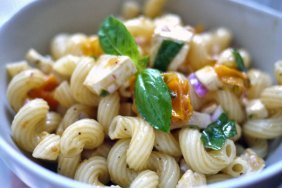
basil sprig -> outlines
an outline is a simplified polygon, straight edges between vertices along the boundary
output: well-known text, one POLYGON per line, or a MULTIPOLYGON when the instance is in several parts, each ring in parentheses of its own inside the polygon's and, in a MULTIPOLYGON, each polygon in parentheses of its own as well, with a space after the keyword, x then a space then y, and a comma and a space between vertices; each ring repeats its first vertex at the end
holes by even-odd
POLYGON ((206 148, 207 148, 215 150, 220 150, 223 146, 226 140, 227 139, 232 137, 236 135, 237 133, 235 122, 236 121, 230 120, 229 120, 227 115, 224 113, 222 113, 216 121, 208 125, 208 127, 202 132, 201 139, 205 147, 206 148))
POLYGON ((114 17, 112 16, 108 16, 103 22, 98 32, 99 40, 100 43, 102 48, 106 54, 121 55, 125 55, 130 57, 134 63, 138 71, 140 71, 145 67, 143 62, 143 64, 142 64, 138 62, 143 57, 140 57, 137 45, 134 39, 129 32, 123 23, 114 17))
POLYGON ((172 113, 172 104, 170 94, 167 86, 163 80, 161 75, 159 71, 154 69, 145 69, 146 65, 148 61, 148 57, 144 57, 140 56, 137 45, 134 39, 126 28, 122 22, 112 16, 108 16, 103 22, 98 32, 99 40, 102 48, 104 52, 108 54, 119 55, 125 55, 130 57, 134 63, 137 69, 137 78, 135 84, 135 99, 137 110, 146 121, 152 126, 156 129, 166 132, 170 131, 170 124, 172 113))
POLYGON ((245 72, 247 71, 247 69, 244 64, 244 61, 237 49, 234 48, 232 51, 233 56, 235 60, 236 65, 239 70, 245 72))

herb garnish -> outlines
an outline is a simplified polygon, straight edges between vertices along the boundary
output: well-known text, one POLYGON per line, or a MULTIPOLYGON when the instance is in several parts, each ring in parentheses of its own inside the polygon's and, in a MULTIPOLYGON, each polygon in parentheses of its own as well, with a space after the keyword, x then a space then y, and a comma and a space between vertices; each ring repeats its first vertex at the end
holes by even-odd
POLYGON ((162 131, 167 132, 170 130, 170 124, 172 113, 172 104, 170 94, 167 86, 163 80, 161 75, 159 71, 154 69, 145 69, 146 65, 148 61, 148 57, 143 57, 139 54, 138 47, 134 39, 129 32, 122 22, 112 16, 108 16, 103 22, 98 32, 100 44, 104 52, 108 54, 119 55, 125 55, 130 57, 134 63, 137 69, 137 78, 135 84, 135 99, 137 110, 146 121, 150 123, 153 127, 162 131))
POLYGON ((246 72, 247 70, 247 69, 244 64, 244 61, 237 49, 234 48, 232 51, 232 53, 234 57, 237 68, 241 71, 246 72))
POLYGON ((224 113, 222 113, 216 121, 208 125, 208 126, 202 133, 201 140, 202 140, 205 147, 206 148, 212 149, 215 150, 220 150, 224 144, 226 140, 227 139, 232 137, 236 135, 237 133, 235 122, 236 121, 230 120, 229 120, 227 115, 224 113))

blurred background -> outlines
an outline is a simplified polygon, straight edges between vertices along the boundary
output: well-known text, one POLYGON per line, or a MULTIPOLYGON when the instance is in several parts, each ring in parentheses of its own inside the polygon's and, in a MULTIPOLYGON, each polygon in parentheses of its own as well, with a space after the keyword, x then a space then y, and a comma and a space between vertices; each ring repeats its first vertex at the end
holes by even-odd
MULTIPOLYGON (((23 7, 29 3, 36 0, 0 0, 0 26, 4 24, 10 17, 23 7)), ((233 0, 236 1, 240 1, 245 3, 252 4, 259 6, 267 6, 270 11, 274 11, 279 12, 282 16, 282 1, 280 0, 233 0)))

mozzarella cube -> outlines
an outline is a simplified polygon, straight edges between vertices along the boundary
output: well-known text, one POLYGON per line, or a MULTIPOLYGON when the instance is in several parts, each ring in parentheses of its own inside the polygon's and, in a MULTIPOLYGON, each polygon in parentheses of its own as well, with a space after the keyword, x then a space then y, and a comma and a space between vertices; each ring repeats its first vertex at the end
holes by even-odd
POLYGON ((195 72, 195 74, 198 79, 208 90, 213 91, 217 90, 223 86, 223 85, 217 74, 214 69, 210 66, 206 66, 202 68, 195 72))
POLYGON ((175 56, 171 61, 168 66, 168 70, 172 71, 176 71, 185 60, 188 53, 190 47, 190 43, 194 34, 192 30, 185 28, 181 26, 175 26, 161 25, 155 29, 153 37, 153 46, 151 52, 151 60, 150 65, 153 66, 155 62, 157 56, 160 51, 159 51, 162 44, 164 40, 175 41, 173 42, 182 43, 184 44, 175 56))
POLYGON ((258 99, 256 99, 248 101, 246 105, 246 109, 247 117, 250 119, 257 119, 266 118, 268 116, 268 112, 266 108, 262 102, 258 99))
POLYGON ((112 93, 115 91, 133 75, 135 74, 137 70, 136 70, 135 66, 132 61, 128 56, 103 55, 99 57, 99 60, 94 65, 86 78, 84 82, 84 85, 88 87, 91 91, 99 95, 100 95, 104 92, 112 93))

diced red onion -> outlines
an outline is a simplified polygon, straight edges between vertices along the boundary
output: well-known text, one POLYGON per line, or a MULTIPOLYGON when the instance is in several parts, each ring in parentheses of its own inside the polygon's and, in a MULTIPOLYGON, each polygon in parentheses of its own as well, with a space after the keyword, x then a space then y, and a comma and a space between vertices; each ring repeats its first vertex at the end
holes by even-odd
POLYGON ((194 73, 192 73, 189 75, 189 79, 191 84, 194 89, 195 93, 200 97, 201 97, 205 96, 208 92, 208 91, 204 85, 200 82, 194 73))
POLYGON ((211 117, 211 119, 213 122, 217 120, 220 115, 224 112, 221 106, 218 106, 216 110, 214 112, 211 117))

